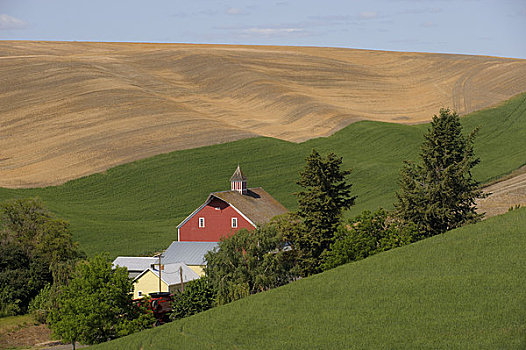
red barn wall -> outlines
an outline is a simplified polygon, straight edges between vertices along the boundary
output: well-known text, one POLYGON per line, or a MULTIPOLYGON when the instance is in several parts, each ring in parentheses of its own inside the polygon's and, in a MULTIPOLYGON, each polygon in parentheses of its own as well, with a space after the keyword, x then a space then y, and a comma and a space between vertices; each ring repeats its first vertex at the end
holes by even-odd
POLYGON ((198 241, 215 242, 219 241, 222 236, 230 234, 240 229, 246 228, 250 230, 254 228, 251 223, 242 216, 227 203, 215 198, 209 203, 196 213, 185 223, 179 229, 179 241, 198 241), (231 226, 231 220, 234 216, 238 221, 238 226, 235 230, 231 226), (205 227, 199 228, 199 217, 205 218, 205 227))

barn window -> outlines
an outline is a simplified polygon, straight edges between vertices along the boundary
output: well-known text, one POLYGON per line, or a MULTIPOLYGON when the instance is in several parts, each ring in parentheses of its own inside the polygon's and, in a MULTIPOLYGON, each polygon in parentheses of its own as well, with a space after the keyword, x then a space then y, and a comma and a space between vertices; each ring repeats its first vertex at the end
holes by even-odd
POLYGON ((204 228, 205 226, 205 219, 204 217, 200 217, 199 220, 199 226, 200 228, 204 228))
POLYGON ((237 222, 237 218, 233 217, 231 223, 232 228, 237 228, 238 223, 237 222))
POLYGON ((138 296, 141 297, 142 297, 142 291, 138 291, 138 296))

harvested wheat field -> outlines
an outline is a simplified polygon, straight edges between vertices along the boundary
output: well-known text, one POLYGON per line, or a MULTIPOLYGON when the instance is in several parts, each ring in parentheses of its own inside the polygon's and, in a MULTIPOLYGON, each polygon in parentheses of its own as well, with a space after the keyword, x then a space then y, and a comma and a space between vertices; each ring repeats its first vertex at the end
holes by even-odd
POLYGON ((401 123, 416 123, 430 120, 440 107, 449 106, 462 114, 493 105, 526 90, 526 60, 478 56, 390 52, 332 48, 162 44, 51 42, 28 42, 2 41, 0 47, 0 186, 14 188, 53 185, 107 169, 116 165, 162 153, 262 135, 296 142, 331 134, 352 122, 365 119, 401 123))

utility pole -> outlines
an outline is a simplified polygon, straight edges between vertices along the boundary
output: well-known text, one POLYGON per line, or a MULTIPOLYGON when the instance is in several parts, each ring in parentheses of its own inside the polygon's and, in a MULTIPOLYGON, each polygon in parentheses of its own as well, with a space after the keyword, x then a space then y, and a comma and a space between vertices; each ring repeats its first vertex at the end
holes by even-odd
POLYGON ((163 255, 159 254, 159 293, 162 292, 161 277, 162 271, 161 256, 163 255))
POLYGON ((179 270, 180 274, 181 288, 181 292, 184 292, 184 286, 183 275, 182 266, 180 266, 179 270))
POLYGON ((161 263, 162 253, 159 253, 156 257, 160 258, 158 264, 153 264, 159 266, 159 293, 162 292, 162 286, 161 282, 162 274, 162 265, 161 263))

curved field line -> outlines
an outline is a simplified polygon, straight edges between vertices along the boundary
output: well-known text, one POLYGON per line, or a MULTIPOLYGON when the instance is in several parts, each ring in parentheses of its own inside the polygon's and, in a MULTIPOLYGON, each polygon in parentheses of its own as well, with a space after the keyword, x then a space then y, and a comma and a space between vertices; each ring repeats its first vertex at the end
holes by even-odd
POLYGON ((165 44, 34 42, 1 42, 0 89, 0 187, 37 187, 58 184, 121 164, 163 153, 262 135, 297 142, 331 134, 353 122, 364 119, 409 124, 428 121, 442 107, 455 106, 460 114, 491 106, 526 90, 526 60, 475 56, 394 52, 328 48, 165 44))

